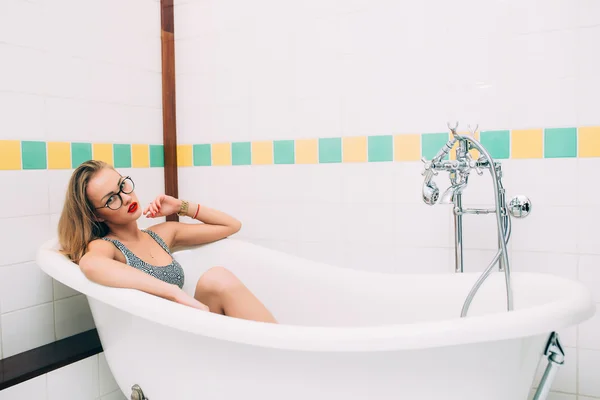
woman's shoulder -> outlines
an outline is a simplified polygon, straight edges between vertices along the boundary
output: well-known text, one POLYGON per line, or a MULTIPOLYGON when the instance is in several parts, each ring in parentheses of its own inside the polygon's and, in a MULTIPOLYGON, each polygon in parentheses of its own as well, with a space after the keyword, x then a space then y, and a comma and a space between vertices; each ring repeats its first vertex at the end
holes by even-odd
POLYGON ((159 223, 151 226, 145 229, 146 231, 150 231, 156 234, 170 247, 173 242, 174 237, 177 229, 177 225, 181 223, 174 221, 164 221, 166 222, 159 223))

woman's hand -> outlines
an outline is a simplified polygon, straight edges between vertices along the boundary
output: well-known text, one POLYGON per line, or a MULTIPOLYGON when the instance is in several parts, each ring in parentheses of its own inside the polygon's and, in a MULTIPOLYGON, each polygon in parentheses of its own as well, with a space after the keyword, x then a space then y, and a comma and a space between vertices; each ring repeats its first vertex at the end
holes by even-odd
POLYGON ((143 214, 146 215, 146 218, 155 218, 159 217, 168 216, 179 212, 182 202, 178 199, 168 195, 163 194, 156 197, 154 201, 152 202, 144 209, 143 214))
POLYGON ((177 303, 185 305, 205 311, 210 311, 208 306, 205 305, 186 293, 182 290, 177 287, 173 295, 173 301, 177 302, 177 303))

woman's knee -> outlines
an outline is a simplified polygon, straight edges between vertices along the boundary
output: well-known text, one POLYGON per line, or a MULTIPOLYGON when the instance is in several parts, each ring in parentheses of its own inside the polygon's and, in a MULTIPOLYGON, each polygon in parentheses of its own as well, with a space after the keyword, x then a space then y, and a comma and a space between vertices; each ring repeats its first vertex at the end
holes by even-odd
POLYGON ((220 295, 228 291, 241 286, 240 280, 230 271, 223 267, 217 266, 219 267, 212 267, 203 274, 198 281, 196 287, 196 292, 215 295, 220 295))

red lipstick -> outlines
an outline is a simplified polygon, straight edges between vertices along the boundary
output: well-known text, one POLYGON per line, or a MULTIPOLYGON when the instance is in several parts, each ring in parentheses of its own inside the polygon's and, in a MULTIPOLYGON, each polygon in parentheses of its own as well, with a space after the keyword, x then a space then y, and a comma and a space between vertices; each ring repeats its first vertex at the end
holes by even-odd
POLYGON ((133 202, 129 207, 128 209, 128 213, 131 213, 136 211, 138 207, 138 206, 137 202, 133 202))

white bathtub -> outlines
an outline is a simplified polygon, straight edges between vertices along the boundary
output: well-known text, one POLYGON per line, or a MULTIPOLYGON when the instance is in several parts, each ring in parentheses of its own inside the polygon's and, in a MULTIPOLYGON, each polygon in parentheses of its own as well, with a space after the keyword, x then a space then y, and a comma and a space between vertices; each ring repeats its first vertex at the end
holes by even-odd
POLYGON ((513 273, 515 312, 505 312, 504 274, 494 273, 477 294, 468 318, 459 318, 463 302, 478 274, 383 274, 344 269, 306 260, 234 239, 226 239, 215 243, 176 253, 186 272, 185 290, 192 294, 198 277, 210 267, 221 265, 233 271, 265 304, 279 321, 279 325, 237 319, 204 312, 134 290, 104 287, 88 281, 78 268, 53 250, 55 242, 48 242, 39 251, 38 264, 50 276, 87 296, 108 363, 121 390, 129 397, 133 385, 138 384, 150 400, 224 399, 291 400, 339 399, 524 400, 528 397, 549 333, 577 324, 591 317, 596 310, 589 291, 580 283, 545 274, 513 273))

